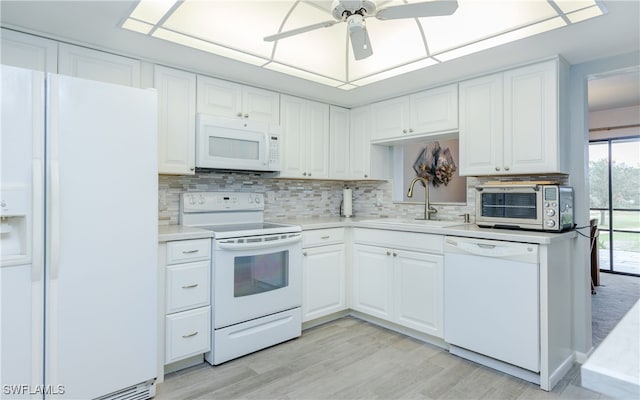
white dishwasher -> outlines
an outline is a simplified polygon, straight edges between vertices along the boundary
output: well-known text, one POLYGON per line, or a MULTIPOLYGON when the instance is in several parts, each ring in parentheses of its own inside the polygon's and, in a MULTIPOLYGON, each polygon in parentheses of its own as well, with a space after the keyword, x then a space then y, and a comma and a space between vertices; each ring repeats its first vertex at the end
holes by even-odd
POLYGON ((444 340, 450 344, 450 352, 534 382, 539 381, 540 357, 538 245, 533 244, 454 237, 445 237, 444 253, 444 340), (517 371, 521 368, 529 371, 517 371))

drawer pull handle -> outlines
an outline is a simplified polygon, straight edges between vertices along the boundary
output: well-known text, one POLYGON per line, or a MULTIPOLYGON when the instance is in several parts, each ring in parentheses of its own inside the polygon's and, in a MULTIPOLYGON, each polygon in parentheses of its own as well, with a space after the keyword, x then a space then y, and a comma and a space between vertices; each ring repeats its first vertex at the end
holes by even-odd
POLYGON ((192 249, 194 250, 185 250, 181 252, 184 254, 189 254, 196 253, 200 250, 196 249, 192 249))
POLYGON ((322 236, 321 239, 325 240, 330 238, 330 236, 322 236))
POLYGON ((185 335, 182 335, 183 338, 187 338, 196 336, 198 333, 198 331, 185 335))
POLYGON ((183 290, 184 289, 194 288, 198 286, 198 284, 196 283, 194 284, 182 286, 183 290))

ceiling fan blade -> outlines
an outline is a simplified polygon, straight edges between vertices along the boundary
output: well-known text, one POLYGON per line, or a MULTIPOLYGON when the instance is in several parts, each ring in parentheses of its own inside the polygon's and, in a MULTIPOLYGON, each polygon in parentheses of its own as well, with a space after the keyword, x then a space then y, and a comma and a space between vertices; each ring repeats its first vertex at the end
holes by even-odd
POLYGON ((369 36, 367 31, 365 27, 359 29, 350 30, 350 39, 355 59, 360 60, 368 57, 373 54, 369 36))
POLYGON ((307 32, 318 29, 332 26, 340 21, 333 20, 329 20, 311 25, 298 28, 287 31, 282 32, 272 35, 264 37, 264 41, 270 42, 307 32))
POLYGON ((458 8, 458 4, 457 0, 434 0, 424 2, 412 3, 387 7, 379 10, 376 14, 376 18, 382 20, 392 19, 413 18, 440 16, 452 15, 458 8))

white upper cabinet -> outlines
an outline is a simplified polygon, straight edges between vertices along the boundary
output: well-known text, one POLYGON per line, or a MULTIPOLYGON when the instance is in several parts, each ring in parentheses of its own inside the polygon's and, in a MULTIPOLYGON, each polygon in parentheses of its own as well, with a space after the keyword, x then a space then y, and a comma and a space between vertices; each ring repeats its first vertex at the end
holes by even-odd
POLYGON ((545 63, 504 72, 504 132, 509 132, 504 137, 504 170, 515 174, 530 173, 560 172, 559 147, 559 137, 561 133, 558 128, 559 120, 558 110, 559 102, 558 61, 551 61, 545 63))
POLYGON ((329 105, 291 96, 281 95, 281 124, 283 132, 283 152, 281 177, 296 178, 325 179, 329 177, 329 105))
POLYGON ((371 173, 371 140, 371 106, 365 106, 356 108, 350 110, 350 125, 349 148, 349 162, 350 178, 355 179, 371 179, 371 173))
POLYGON ((158 92, 158 168, 160 174, 168 174, 191 175, 195 174, 195 152, 196 90, 196 75, 187 72, 159 66, 154 66, 154 86, 158 92))
POLYGON ((0 47, 1 51, 1 60, 2 64, 49 73, 57 73, 57 59, 58 45, 55 41, 31 35, 21 33, 1 28, 0 33, 1 43, 0 47))
POLYGON ((371 140, 380 142, 397 140, 407 137, 417 137, 440 132, 455 131, 458 127, 458 90, 457 83, 443 87, 419 92, 411 95, 379 102, 372 105, 373 123, 371 140))
POLYGON ((503 80, 502 73, 459 83, 460 103, 459 162, 461 175, 486 174, 497 173, 496 168, 501 169, 503 154, 503 80))
POLYGON ((559 59, 545 62, 463 82, 460 85, 460 175, 494 175, 560 173, 565 172, 560 147, 560 127, 559 76, 562 65, 559 59))
POLYGON ((91 49, 60 43, 58 57, 58 73, 81 78, 135 87, 140 87, 140 62, 137 60, 91 49))
POLYGON ((280 119, 280 97, 278 93, 266 90, 199 75, 197 79, 197 112, 231 118, 244 118, 264 122, 275 125, 279 125, 280 119))
POLYGON ((330 106, 330 130, 329 175, 331 179, 350 179, 350 161, 349 163, 350 154, 349 147, 350 113, 348 109, 332 106, 330 106))
POLYGON ((425 133, 458 130, 458 85, 454 84, 449 86, 428 90, 413 94, 410 97, 411 113, 411 128, 416 133, 425 133))
POLYGON ((375 179, 380 180, 389 179, 391 175, 392 147, 388 146, 371 144, 372 116, 371 105, 350 109, 349 155, 349 179, 358 180, 362 180, 375 179))

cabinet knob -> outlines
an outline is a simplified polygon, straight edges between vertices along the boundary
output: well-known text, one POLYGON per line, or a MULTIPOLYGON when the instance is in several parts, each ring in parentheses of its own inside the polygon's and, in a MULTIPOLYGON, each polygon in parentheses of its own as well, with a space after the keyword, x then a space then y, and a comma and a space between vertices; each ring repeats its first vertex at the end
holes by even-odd
POLYGON ((244 114, 244 118, 249 118, 249 114, 244 114))
POLYGON ((407 130, 405 129, 403 129, 403 133, 406 134, 407 132, 407 130))
POLYGON ((508 166, 506 166, 504 167, 505 171, 509 171, 510 169, 510 167, 508 166))
POLYGON ((364 178, 368 178, 368 174, 364 174, 364 178))
POLYGON ((396 257, 397 255, 397 254, 395 251, 393 254, 393 257, 396 257))
POLYGON ((392 252, 388 251, 386 253, 387 256, 391 255, 391 253, 392 252))
POLYGON ((409 130, 410 133, 413 133, 414 131, 411 127, 409 130))
POLYGON ((238 117, 242 117, 242 113, 240 112, 238 112, 237 115, 238 117))
POLYGON ((305 172, 303 172, 303 176, 307 176, 307 173, 305 172))
POLYGON ((496 171, 500 171, 500 167, 497 167, 496 165, 495 169, 496 171))
POLYGON ((195 169, 196 168, 192 167, 191 166, 190 171, 194 171, 195 169))
POLYGON ((308 176, 311 176, 313 174, 309 173, 308 172, 308 176))
POLYGON ((303 252, 303 256, 307 256, 307 252, 303 252))

